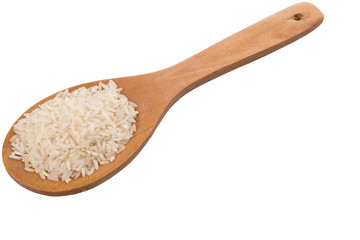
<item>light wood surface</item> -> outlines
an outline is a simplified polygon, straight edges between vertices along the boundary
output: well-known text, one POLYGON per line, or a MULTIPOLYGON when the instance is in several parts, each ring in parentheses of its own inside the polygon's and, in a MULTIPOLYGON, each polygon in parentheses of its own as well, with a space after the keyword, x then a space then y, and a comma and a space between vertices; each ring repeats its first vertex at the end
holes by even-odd
MULTIPOLYGON (((123 89, 123 94, 138 105, 137 130, 124 151, 119 154, 113 162, 102 166, 90 176, 74 180, 69 183, 58 181, 42 180, 38 174, 24 171, 24 165, 21 161, 9 159, 11 152, 10 139, 14 134, 11 128, 4 141, 2 154, 5 167, 11 177, 22 186, 32 191, 43 194, 55 196, 73 194, 87 190, 96 186, 110 178, 130 163, 144 146, 151 136, 166 112, 174 103, 186 93, 200 85, 236 68, 251 62, 276 50, 304 36, 320 25, 323 19, 323 14, 313 5, 309 3, 299 3, 281 11, 235 34, 191 57, 171 67, 155 72, 142 75, 112 79, 123 89)), ((82 86, 88 87, 98 84, 99 80, 69 88, 70 91, 82 86)), ((25 112, 30 112, 38 105, 54 97, 54 94, 37 103, 25 112)), ((105 83, 109 80, 101 80, 105 83)))

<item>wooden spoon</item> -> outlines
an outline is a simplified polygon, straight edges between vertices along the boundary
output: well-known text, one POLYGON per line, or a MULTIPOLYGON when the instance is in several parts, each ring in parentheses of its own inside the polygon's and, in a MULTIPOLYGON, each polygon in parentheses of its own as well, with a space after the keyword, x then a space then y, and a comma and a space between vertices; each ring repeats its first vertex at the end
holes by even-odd
MULTIPOLYGON (((9 158, 11 151, 10 139, 14 134, 12 127, 6 136, 3 146, 3 161, 7 171, 14 180, 22 186, 32 191, 47 195, 65 195, 78 193, 94 187, 107 180, 129 164, 145 145, 151 136, 166 112, 178 99, 191 90, 223 74, 257 59, 270 53, 304 36, 320 25, 323 19, 323 14, 313 5, 309 3, 299 3, 270 16, 208 48, 192 57, 173 66, 159 71, 147 74, 113 79, 123 90, 123 94, 138 105, 137 130, 124 151, 117 155, 116 159, 111 164, 103 165, 90 176, 82 177, 67 183, 60 181, 42 180, 38 174, 25 171, 23 162, 9 158)), ((68 88, 71 91, 81 86, 89 87, 100 83, 96 81, 68 88)), ((54 97, 56 93, 39 102, 25 112, 30 112, 40 104, 54 97)))

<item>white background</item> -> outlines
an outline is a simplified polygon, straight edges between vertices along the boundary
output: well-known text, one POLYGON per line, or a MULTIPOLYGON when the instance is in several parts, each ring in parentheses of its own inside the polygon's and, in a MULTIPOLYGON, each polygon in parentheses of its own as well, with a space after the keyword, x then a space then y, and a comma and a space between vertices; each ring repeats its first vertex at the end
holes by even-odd
MULTIPOLYGON (((346 0, 338 1, 313 0, 326 16, 323 24, 312 33, 292 44, 259 60, 218 78, 188 93, 171 108, 146 146, 132 163, 113 178, 98 187, 80 194, 62 197, 49 197, 33 193, 19 186, 8 175, 2 164, 0 168, 0 238, 9 235, 15 239, 195 239, 360 239, 360 135, 359 16, 355 1, 346 0)), ((1 118, 0 138, 4 139, 13 122, 29 107, 48 95, 71 86, 90 81, 147 73, 171 66, 259 20, 297 2, 292 0, 272 0, 162 1, 158 0, 146 1, 6 1, 0 0, 0 88, 1 118)))

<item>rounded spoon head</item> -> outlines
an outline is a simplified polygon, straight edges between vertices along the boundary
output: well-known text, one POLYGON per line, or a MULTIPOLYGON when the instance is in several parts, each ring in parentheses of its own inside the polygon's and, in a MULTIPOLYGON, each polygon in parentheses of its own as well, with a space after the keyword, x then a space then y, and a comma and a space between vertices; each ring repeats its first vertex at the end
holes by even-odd
MULTIPOLYGON (((163 114, 166 107, 160 98, 148 98, 155 93, 151 91, 152 87, 145 84, 148 79, 155 77, 156 74, 147 74, 138 76, 113 79, 112 80, 117 83, 118 87, 123 88, 122 93, 138 105, 136 109, 140 112, 136 119, 137 130, 135 131, 134 135, 127 144, 125 150, 118 154, 113 162, 103 165, 90 176, 80 177, 68 183, 59 180, 55 182, 47 179, 41 179, 38 174, 30 172, 24 170, 24 162, 8 158, 12 151, 10 140, 14 134, 12 126, 4 141, 2 155, 5 167, 10 176, 19 184, 29 190, 42 194, 53 196, 75 194, 87 190, 96 186, 113 176, 131 162, 140 151, 150 137, 163 114)), ((69 92, 81 87, 90 87, 96 85, 100 82, 107 83, 109 80, 102 80, 79 85, 69 88, 69 92)), ((37 103, 28 109, 25 113, 31 112, 39 105, 55 97, 57 92, 37 103)), ((18 120, 24 116, 22 115, 18 120)))

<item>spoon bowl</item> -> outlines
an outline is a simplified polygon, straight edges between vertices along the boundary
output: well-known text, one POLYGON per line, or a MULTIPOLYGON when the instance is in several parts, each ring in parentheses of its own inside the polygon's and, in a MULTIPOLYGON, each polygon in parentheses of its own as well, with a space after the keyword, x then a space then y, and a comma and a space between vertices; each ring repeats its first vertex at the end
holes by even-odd
MULTIPOLYGON (((22 186, 32 191, 42 194, 54 196, 74 194, 87 190, 96 186, 110 178, 130 163, 145 145, 169 108, 181 97, 193 89, 227 72, 251 62, 276 50, 306 35, 320 25, 323 19, 323 14, 313 5, 309 3, 299 3, 272 15, 231 36, 191 57, 171 67, 155 72, 142 75, 112 79, 119 87, 123 89, 122 93, 138 105, 136 109, 139 113, 136 119, 136 125, 137 129, 133 137, 127 144, 125 150, 118 154, 113 162, 103 165, 90 176, 81 177, 68 183, 60 181, 42 180, 38 174, 25 171, 23 162, 9 158, 11 151, 10 139, 14 134, 12 126, 5 139, 2 154, 5 167, 11 177, 22 186)), ((55 97, 56 93, 31 106, 25 113, 31 112, 39 105, 55 97)), ((101 81, 94 81, 69 88, 69 92, 81 87, 90 87, 96 85, 101 81)), ((100 82, 108 83, 107 79, 100 82)))

